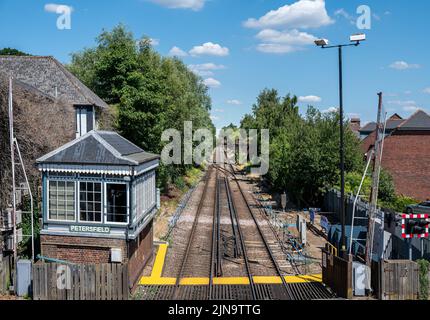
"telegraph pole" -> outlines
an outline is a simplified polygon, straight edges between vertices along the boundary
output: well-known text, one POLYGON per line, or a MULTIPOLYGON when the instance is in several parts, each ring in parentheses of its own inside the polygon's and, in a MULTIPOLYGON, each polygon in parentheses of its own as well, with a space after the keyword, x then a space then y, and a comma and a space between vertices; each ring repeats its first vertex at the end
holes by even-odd
MULTIPOLYGON (((379 189, 379 185, 381 161, 381 143, 384 138, 385 132, 383 132, 381 136, 381 130, 383 130, 382 119, 382 92, 378 93, 379 98, 378 107, 377 125, 375 143, 375 151, 373 157, 372 185, 370 199, 370 207, 369 218, 366 241, 366 262, 367 270, 370 270, 372 265, 372 254, 374 234, 375 214, 376 216, 379 189)), ((369 272, 368 281, 368 289, 371 289, 370 280, 370 274, 369 272)))
MULTIPOLYGON (((12 213, 13 233, 13 248, 14 269, 13 285, 16 287, 16 276, 17 254, 17 237, 16 214, 16 196, 15 173, 15 147, 14 138, 13 115, 13 102, 12 93, 13 95, 12 86, 12 77, 10 77, 9 82, 9 101, 8 99, 9 105, 9 123, 10 143, 11 161, 12 183, 12 189, 13 209, 12 213)), ((15 287, 15 292, 17 291, 15 287)))

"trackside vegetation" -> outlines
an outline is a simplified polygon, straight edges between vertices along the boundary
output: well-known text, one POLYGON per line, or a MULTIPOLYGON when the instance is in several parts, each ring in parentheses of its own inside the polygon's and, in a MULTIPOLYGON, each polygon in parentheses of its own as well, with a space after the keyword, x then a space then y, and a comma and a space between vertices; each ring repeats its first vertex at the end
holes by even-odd
MULTIPOLYGON (((67 68, 99 96, 114 108, 109 118, 112 126, 122 135, 142 148, 146 151, 160 154, 166 142, 162 142, 160 138, 164 130, 172 128, 183 132, 184 121, 193 121, 193 128, 205 128, 215 130, 210 117, 211 101, 208 91, 201 78, 188 69, 186 65, 178 59, 169 57, 163 57, 153 49, 150 38, 135 39, 134 35, 123 25, 118 25, 110 31, 104 31, 97 37, 95 46, 73 54, 71 63, 67 68)), ((163 192, 167 191, 170 183, 178 183, 182 188, 183 176, 193 167, 184 165, 170 166, 161 166, 158 173, 158 183, 163 192)))
MULTIPOLYGON (((271 185, 274 190, 280 192, 287 191, 294 201, 300 206, 308 206, 319 205, 325 192, 332 188, 339 188, 340 182, 339 157, 339 112, 321 112, 312 106, 308 106, 304 114, 300 114, 297 97, 290 94, 281 97, 276 89, 264 89, 259 95, 252 109, 252 113, 245 115, 241 122, 241 129, 270 129, 270 162, 269 171, 265 178, 271 185)), ((350 129, 346 118, 345 123, 345 150, 346 192, 356 194, 361 181, 365 165, 359 139, 350 129)), ((407 205, 415 200, 396 196, 393 180, 387 171, 382 170, 379 194, 380 205, 400 212, 407 205)), ((370 196, 371 178, 369 175, 365 180, 363 189, 361 193, 365 197, 370 196)))

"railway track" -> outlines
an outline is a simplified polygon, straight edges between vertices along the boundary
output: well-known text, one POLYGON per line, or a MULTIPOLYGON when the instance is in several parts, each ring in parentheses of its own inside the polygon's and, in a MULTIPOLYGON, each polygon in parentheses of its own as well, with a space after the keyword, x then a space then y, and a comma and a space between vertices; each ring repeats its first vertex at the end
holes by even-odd
MULTIPOLYGON (((289 285, 297 300, 322 300, 335 299, 335 296, 329 293, 323 285, 319 283, 298 283, 289 285)), ((219 285, 214 287, 212 300, 231 301, 235 300, 244 301, 248 301, 253 300, 248 286, 242 285, 219 285)), ((173 286, 158 285, 156 286, 145 286, 141 288, 144 300, 172 300, 174 290, 173 286)), ((181 300, 207 300, 209 292, 209 286, 195 285, 197 286, 182 286, 182 291, 181 300)), ((256 289, 261 297, 266 297, 267 300, 284 300, 277 297, 282 297, 283 290, 282 285, 272 284, 256 284, 256 289)))
MULTIPOLYGON (((278 290, 278 293, 283 300, 293 300, 294 296, 284 277, 285 275, 281 270, 267 239, 250 205, 236 176, 233 166, 229 164, 231 170, 230 172, 233 176, 234 183, 236 187, 236 196, 232 193, 229 180, 226 177, 226 183, 232 198, 232 202, 239 206, 239 211, 235 214, 238 214, 237 219, 238 221, 242 220, 247 221, 252 220, 254 223, 247 226, 248 230, 245 235, 240 237, 244 247, 249 246, 250 243, 254 244, 253 248, 244 253, 248 260, 252 260, 258 262, 264 259, 263 261, 271 265, 276 276, 280 277, 282 282, 283 292, 278 290)), ((266 298, 265 296, 261 297, 258 294, 254 283, 250 281, 254 299, 258 300, 266 298)), ((257 270, 261 270, 262 268, 258 268, 254 271, 250 266, 248 273, 250 279, 259 274, 257 270)), ((264 264, 263 272, 267 272, 267 264, 264 264)), ((271 299, 276 298, 270 296, 267 298, 271 299)), ((241 229, 240 223, 238 228, 241 229)))
MULTIPOLYGON (((185 277, 208 277, 212 278, 213 253, 207 249, 213 247, 213 240, 209 242, 211 238, 207 236, 206 228, 201 228, 207 225, 206 221, 214 215, 214 208, 216 205, 214 199, 214 192, 216 197, 216 190, 213 185, 213 178, 214 170, 211 166, 204 177, 205 182, 203 191, 192 227, 188 237, 187 244, 182 259, 173 292, 173 297, 175 300, 180 299, 183 294, 181 294, 182 288, 180 285, 180 281, 185 277)), ((214 226, 214 221, 212 227, 212 233, 214 226)))
POLYGON ((287 283, 284 277, 286 273, 281 270, 270 243, 267 239, 253 210, 254 204, 250 204, 231 164, 229 164, 230 171, 223 166, 210 166, 205 176, 203 190, 183 254, 180 261, 180 265, 174 286, 142 286, 141 290, 144 299, 151 300, 282 300, 309 300, 334 298, 321 283, 305 283, 295 284, 287 283), (233 285, 215 284, 214 279, 233 277, 247 278, 248 285, 233 285), (267 284, 255 283, 255 276, 274 276, 281 279, 282 284, 267 284), (186 278, 210 279, 207 285, 182 285, 180 281, 186 278))

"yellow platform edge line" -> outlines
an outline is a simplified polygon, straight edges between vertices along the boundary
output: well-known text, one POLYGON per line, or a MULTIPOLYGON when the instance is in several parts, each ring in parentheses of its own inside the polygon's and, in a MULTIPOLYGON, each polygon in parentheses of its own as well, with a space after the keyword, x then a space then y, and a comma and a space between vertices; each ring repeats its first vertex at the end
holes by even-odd
MULTIPOLYGON (((162 274, 169 244, 165 244, 160 244, 158 250, 150 277, 142 277, 139 283, 141 285, 176 285, 176 278, 163 278, 162 274)), ((213 285, 249 285, 249 278, 245 277, 222 277, 220 278, 213 278, 213 285)), ((322 282, 322 277, 321 273, 316 275, 296 276, 285 276, 285 281, 288 283, 322 282)), ((271 276, 254 276, 253 279, 255 284, 281 284, 282 282, 281 277, 271 276)), ((209 278, 182 278, 179 285, 209 285, 209 278)))
MULTIPOLYGON (((213 285, 249 285, 249 279, 246 277, 223 277, 221 278, 213 278, 213 285)), ((176 285, 176 278, 147 277, 142 277, 139 285, 176 285)), ((296 276, 286 276, 284 277, 287 283, 299 283, 322 282, 322 277, 319 273, 318 275, 296 276)), ((282 284, 282 281, 280 277, 272 276, 254 276, 253 279, 255 284, 282 284)), ((180 284, 185 286, 200 285, 209 285, 209 278, 199 278, 185 278, 181 279, 180 284)))
POLYGON ((158 250, 151 274, 151 278, 161 278, 165 261, 166 253, 167 255, 168 244, 160 244, 158 250))

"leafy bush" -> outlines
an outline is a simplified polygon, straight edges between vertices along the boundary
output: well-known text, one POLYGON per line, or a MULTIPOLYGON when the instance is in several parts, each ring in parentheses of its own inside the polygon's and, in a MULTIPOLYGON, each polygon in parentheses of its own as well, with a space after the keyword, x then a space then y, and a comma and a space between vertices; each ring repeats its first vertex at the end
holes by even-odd
POLYGON ((405 211, 407 206, 411 205, 415 205, 419 203, 420 202, 412 198, 404 196, 395 196, 393 200, 391 201, 383 201, 380 203, 381 207, 391 209, 399 213, 404 213, 405 211))
POLYGON ((175 178, 174 183, 178 189, 181 189, 179 190, 184 191, 186 189, 187 185, 184 178, 181 176, 175 178))
POLYGON ((201 168, 192 167, 186 171, 185 181, 186 181, 187 186, 191 187, 197 184, 200 180, 202 176, 202 172, 203 172, 201 168))
POLYGON ((429 269, 430 265, 429 261, 425 260, 420 260, 416 262, 418 262, 419 270, 419 280, 420 286, 419 299, 422 300, 428 300, 429 296, 429 269))

